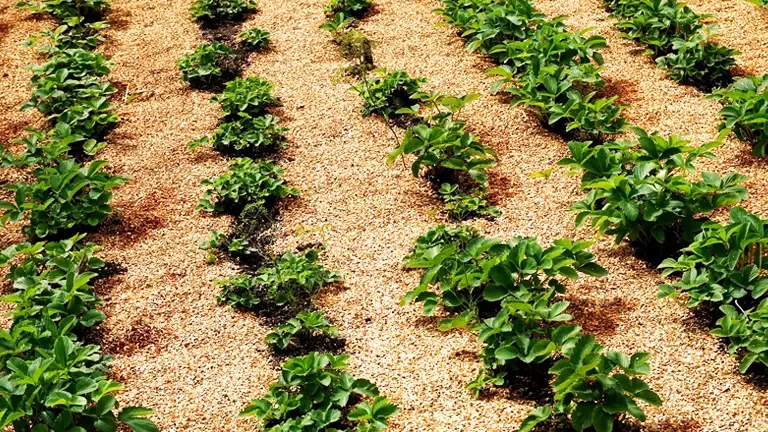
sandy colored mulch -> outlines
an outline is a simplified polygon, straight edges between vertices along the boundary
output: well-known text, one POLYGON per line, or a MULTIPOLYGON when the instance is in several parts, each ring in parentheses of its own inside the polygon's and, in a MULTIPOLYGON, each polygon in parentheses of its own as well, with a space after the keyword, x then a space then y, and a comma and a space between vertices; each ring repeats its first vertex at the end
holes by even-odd
MULTIPOLYGON (((112 277, 100 290, 106 301, 103 348, 115 355, 114 374, 127 385, 120 401, 155 407, 155 419, 164 431, 253 431, 256 423, 235 418, 249 398, 261 395, 277 374, 262 339, 268 330, 257 318, 215 305, 214 279, 235 272, 229 264, 206 265, 197 245, 212 229, 225 230, 229 220, 202 216, 193 210, 202 192, 198 181, 226 170, 226 161, 211 151, 187 152, 187 142, 213 130, 220 114, 207 93, 191 90, 181 83, 174 64, 181 54, 201 41, 197 27, 187 18, 188 1, 113 0, 109 40, 104 48, 116 65, 110 78, 126 93, 143 92, 130 103, 118 106, 121 121, 100 157, 134 180, 115 193, 116 218, 94 238, 105 246, 104 257, 125 266, 126 273, 112 277)), ((401 271, 399 264, 416 237, 441 220, 440 204, 427 186, 399 164, 387 169, 383 161, 394 144, 389 130, 380 120, 360 117, 361 99, 337 78, 343 64, 326 32, 319 29, 325 0, 261 0, 259 13, 246 23, 272 32, 272 51, 253 56, 246 75, 260 75, 272 81, 285 105, 280 114, 289 128, 289 146, 281 158, 289 182, 301 189, 302 197, 284 205, 276 233, 278 251, 318 240, 326 245, 323 263, 344 275, 346 289, 323 294, 318 302, 346 337, 353 373, 370 379, 402 409, 391 431, 511 431, 535 404, 515 392, 499 391, 484 400, 474 400, 463 388, 479 368, 474 337, 463 332, 442 333, 413 306, 399 307, 399 297, 418 281, 418 273, 401 271)), ((655 298, 659 274, 631 256, 627 248, 603 239, 594 250, 612 275, 575 284, 568 294, 577 321, 608 347, 626 351, 647 350, 651 355, 650 385, 664 398, 665 406, 648 410, 649 419, 642 431, 762 431, 768 420, 768 401, 762 388, 737 373, 737 363, 709 333, 709 327, 679 302, 655 298)), ((517 234, 539 236, 545 243, 560 237, 590 237, 590 230, 575 231, 568 207, 580 197, 577 181, 557 170, 548 181, 530 179, 530 173, 553 165, 568 152, 561 138, 543 131, 529 112, 510 107, 487 94, 486 62, 463 51, 463 42, 430 11, 439 4, 431 0, 376 0, 376 12, 360 26, 375 42, 376 64, 430 79, 427 87, 458 95, 473 91, 484 94, 463 113, 471 128, 501 155, 501 165, 493 171, 491 188, 504 215, 498 221, 472 221, 487 234, 505 239, 517 234)), ((627 114, 635 124, 667 133, 680 132, 699 144, 715 136, 719 106, 693 89, 675 84, 630 42, 620 40, 600 1, 559 2, 548 0, 537 4, 543 12, 569 14, 572 27, 592 27, 609 40, 604 74, 614 92, 631 107, 627 114)), ((734 168, 750 176, 748 209, 768 214, 766 163, 750 156, 748 145, 729 139, 710 168, 723 172, 734 168)), ((27 49, 10 47, 47 23, 29 22, 13 11, 0 47, 21 66, 33 60, 27 49)), ((9 105, 19 105, 28 94, 27 75, 3 61, 0 68, 15 78, 1 81, 2 91, 14 95, 9 105)), ((742 40, 743 46, 760 43, 759 27, 734 25, 746 34, 730 37, 724 23, 722 37, 742 40)), ((0 126, 26 121, 28 114, 2 114, 0 126)), ((768 66, 756 47, 748 64, 762 71, 768 66)))

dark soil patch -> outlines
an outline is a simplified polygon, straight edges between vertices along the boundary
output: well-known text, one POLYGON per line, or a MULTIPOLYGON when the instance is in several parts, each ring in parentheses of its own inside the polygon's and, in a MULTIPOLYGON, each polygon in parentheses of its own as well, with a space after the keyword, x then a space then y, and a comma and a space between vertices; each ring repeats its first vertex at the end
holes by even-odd
POLYGON ((632 80, 604 78, 605 84, 604 88, 597 93, 596 97, 601 98, 608 98, 616 96, 618 104, 623 104, 630 105, 638 101, 638 90, 636 85, 632 80))
POLYGON ((331 353, 337 355, 341 353, 345 347, 347 341, 343 338, 332 338, 325 335, 317 335, 308 337, 304 336, 295 339, 286 349, 278 351, 272 351, 273 359, 278 365, 291 357, 296 357, 305 355, 311 352, 331 353))
POLYGON ((593 333, 599 336, 610 336, 615 334, 623 318, 630 311, 636 308, 636 305, 631 304, 623 298, 618 297, 611 299, 599 299, 595 300, 587 299, 571 299, 571 304, 568 311, 574 316, 574 322, 578 322, 582 326, 584 333, 593 333))
POLYGON ((141 350, 150 347, 157 347, 166 336, 165 332, 147 323, 141 317, 131 323, 129 328, 117 334, 111 335, 105 334, 101 328, 98 328, 89 334, 89 338, 93 339, 102 346, 105 353, 130 356, 141 350))

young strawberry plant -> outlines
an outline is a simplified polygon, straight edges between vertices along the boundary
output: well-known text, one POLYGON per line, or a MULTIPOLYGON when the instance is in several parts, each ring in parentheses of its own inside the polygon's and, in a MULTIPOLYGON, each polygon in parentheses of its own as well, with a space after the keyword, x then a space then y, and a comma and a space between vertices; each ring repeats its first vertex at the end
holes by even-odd
POLYGON ((234 235, 227 235, 217 231, 213 231, 206 240, 200 243, 200 249, 207 251, 207 260, 209 264, 215 262, 217 258, 216 252, 223 252, 234 259, 245 260, 251 259, 254 255, 261 255, 261 251, 257 248, 251 245, 248 239, 234 235))
POLYGON ((761 77, 749 77, 740 79, 727 88, 713 92, 709 97, 719 101, 726 106, 719 112, 723 120, 719 127, 721 130, 732 129, 740 140, 751 143, 753 147, 753 153, 757 156, 763 157, 768 156, 768 91, 768 74, 761 77))
POLYGON ((337 356, 313 352, 305 356, 287 359, 281 366, 281 374, 278 380, 262 398, 254 399, 239 415, 245 417, 254 416, 262 419, 264 432, 277 432, 285 430, 345 431, 371 432, 385 430, 388 425, 388 419, 398 413, 398 408, 386 399, 380 396, 378 388, 368 380, 355 378, 346 372, 348 356, 337 356))
POLYGON ((224 20, 238 19, 244 16, 248 13, 256 9, 256 3, 251 0, 195 0, 190 7, 190 12, 196 20, 208 25, 224 20))
POLYGON ((254 310, 275 307, 283 307, 294 310, 298 305, 310 302, 312 297, 324 286, 341 280, 340 276, 335 272, 327 270, 317 262, 319 251, 312 249, 298 255, 291 252, 286 252, 272 264, 261 267, 254 276, 242 274, 216 282, 222 289, 217 299, 220 304, 225 303, 233 307, 254 310))
POLYGON ((583 172, 582 189, 588 192, 586 198, 573 206, 572 210, 577 213, 576 225, 580 226, 588 219, 600 234, 613 234, 617 244, 626 238, 639 254, 650 259, 662 259, 676 253, 681 247, 690 242, 700 229, 702 216, 718 208, 735 204, 748 197, 747 191, 742 185, 746 177, 733 173, 723 176, 709 172, 701 172, 702 181, 690 179, 695 169, 694 163, 698 157, 715 158, 710 151, 721 144, 724 133, 715 141, 695 148, 676 134, 665 139, 657 133, 649 134, 640 128, 632 128, 638 137, 636 142, 618 141, 594 147, 588 142, 570 142, 571 157, 561 160, 558 164, 570 167, 576 172, 583 172))
POLYGON ((411 78, 406 72, 401 70, 389 72, 385 68, 374 71, 375 75, 352 87, 352 90, 359 94, 363 99, 363 114, 367 116, 373 114, 378 114, 388 120, 396 115, 398 110, 418 105, 420 101, 416 95, 422 92, 421 85, 427 81, 423 78, 411 78))
POLYGON ((325 317, 325 312, 301 312, 280 326, 266 336, 265 343, 271 347, 274 351, 285 351, 291 344, 302 343, 302 341, 307 341, 319 336, 334 339, 342 338, 337 329, 331 325, 325 317))
POLYGON ((677 82, 689 84, 706 91, 727 86, 733 81, 730 68, 736 64, 734 56, 739 54, 738 51, 710 41, 710 38, 714 37, 714 25, 706 32, 700 32, 685 40, 679 39, 674 41, 672 48, 673 52, 662 57, 656 59, 659 66, 668 70, 668 75, 677 82))
POLYGON ((283 179, 283 169, 269 161, 260 161, 256 162, 248 158, 239 158, 234 160, 228 172, 215 179, 204 180, 201 184, 208 187, 197 208, 208 212, 228 212, 237 214, 248 204, 254 204, 272 206, 280 199, 290 196, 298 196, 298 190, 288 187, 283 179))
POLYGON ((35 13, 48 13, 61 20, 66 20, 72 18, 86 18, 92 20, 99 17, 111 7, 109 0, 41 0, 37 1, 21 1, 16 4, 16 8, 21 8, 29 10, 35 13))
POLYGON ((27 136, 14 140, 15 143, 24 145, 25 149, 18 154, 5 150, 0 144, 0 161, 4 167, 12 166, 25 167, 34 165, 43 166, 52 166, 68 158, 68 153, 92 155, 105 146, 105 143, 91 139, 87 139, 83 136, 72 132, 72 128, 67 123, 57 123, 54 127, 46 132, 34 129, 26 129, 27 136))
POLYGON ((257 28, 250 28, 239 34, 238 39, 250 49, 253 50, 263 50, 269 45, 270 37, 270 32, 257 28))
POLYGON ((40 167, 33 172, 36 183, 18 183, 5 186, 16 195, 13 201, 0 201, 0 209, 4 210, 0 220, 4 224, 9 221, 16 222, 22 219, 28 220, 29 224, 23 227, 22 231, 30 238, 41 238, 78 228, 92 227, 102 223, 113 210, 109 204, 112 198, 111 190, 123 184, 127 178, 102 172, 106 161, 94 161, 88 166, 82 167, 72 160, 66 160, 53 167, 40 167))
POLYGON ((356 18, 362 18, 371 6, 373 0, 331 0, 324 10, 326 17, 330 18, 335 16, 340 13, 344 14, 344 16, 356 18))
POLYGON ((245 78, 237 78, 227 83, 221 94, 212 97, 212 101, 219 103, 225 114, 228 118, 237 119, 241 113, 254 117, 264 114, 267 108, 281 105, 280 101, 272 94, 273 90, 273 85, 268 81, 260 77, 252 76, 245 78))
POLYGON ((47 29, 42 31, 36 35, 30 37, 23 42, 26 47, 35 47, 44 54, 50 56, 72 49, 94 50, 99 45, 106 39, 98 33, 101 30, 110 26, 108 23, 103 21, 91 22, 86 22, 82 15, 64 19, 62 24, 53 30, 47 29))
POLYGON ((225 76, 231 73, 227 69, 227 63, 236 57, 227 46, 218 42, 199 44, 193 52, 182 56, 178 62, 178 67, 182 74, 182 80, 196 86, 202 87, 206 87, 214 84, 225 76))
POLYGON ((441 321, 440 328, 445 330, 477 324, 479 318, 498 313, 505 299, 523 292, 527 295, 547 293, 551 290, 560 293, 565 292, 564 279, 577 279, 579 273, 597 276, 605 275, 606 271, 594 261, 595 256, 585 250, 591 243, 559 240, 551 247, 544 249, 532 238, 518 237, 506 243, 480 236, 469 227, 450 228, 440 225, 432 229, 417 240, 413 253, 405 258, 404 268, 425 270, 419 285, 403 297, 402 303, 416 302, 423 304, 423 311, 428 316, 433 314, 437 306, 443 306, 456 315, 441 321))
POLYGON ((563 419, 577 431, 593 430, 597 432, 613 432, 616 421, 629 414, 642 422, 647 418, 637 402, 642 401, 654 406, 661 406, 661 400, 639 376, 646 375, 650 370, 647 353, 635 353, 631 357, 619 352, 603 353, 604 348, 596 342, 592 334, 583 336, 565 346, 562 353, 563 358, 557 361, 549 371, 556 377, 553 386, 555 393, 553 405, 536 408, 522 423, 519 432, 530 432, 538 425, 551 417, 563 419))
POLYGON ((280 118, 268 114, 254 118, 242 113, 239 119, 221 124, 210 138, 204 137, 189 143, 189 148, 194 149, 202 145, 210 143, 215 150, 228 155, 255 157, 272 152, 281 147, 285 147, 284 134, 289 129, 278 126, 280 118))

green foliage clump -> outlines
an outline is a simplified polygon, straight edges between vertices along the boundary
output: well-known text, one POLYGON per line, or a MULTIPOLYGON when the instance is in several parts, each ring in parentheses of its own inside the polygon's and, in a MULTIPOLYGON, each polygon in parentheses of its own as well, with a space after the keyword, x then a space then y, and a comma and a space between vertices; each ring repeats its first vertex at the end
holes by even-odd
POLYGON ((219 103, 227 117, 237 118, 242 113, 254 117, 263 114, 267 107, 281 106, 281 102, 272 94, 273 90, 273 85, 268 81, 260 77, 253 76, 245 78, 237 78, 227 83, 221 94, 212 97, 212 101, 219 103))
POLYGON ((200 249, 207 251, 207 259, 208 263, 212 263, 216 261, 217 257, 216 252, 218 251, 225 252, 227 255, 237 259, 247 259, 260 254, 260 250, 251 245, 247 239, 236 235, 229 235, 216 231, 212 231, 206 240, 200 243, 200 249))
POLYGON ((336 16, 340 13, 347 17, 362 18, 371 6, 373 0, 331 0, 325 9, 325 13, 328 18, 336 16))
POLYGON ((295 340, 308 339, 316 335, 320 335, 335 339, 339 339, 341 337, 337 329, 331 325, 325 317, 325 313, 318 311, 316 312, 301 312, 289 320, 267 335, 265 339, 265 343, 277 351, 285 351, 295 340))
POLYGON ((284 144, 283 134, 289 129, 278 126, 280 118, 268 114, 253 118, 243 113, 240 119, 221 124, 216 130, 210 139, 206 137, 190 142, 189 148, 193 149, 210 142, 215 150, 230 155, 255 157, 273 151, 284 144))
POLYGON ((293 309, 300 304, 311 300, 312 296, 324 286, 342 280, 336 272, 326 270, 323 266, 317 263, 318 255, 318 250, 309 250, 304 253, 297 255, 291 252, 286 252, 271 265, 261 267, 255 276, 241 274, 230 278, 216 281, 221 288, 221 292, 217 299, 220 304, 225 303, 233 307, 254 310, 264 307, 283 306, 293 309))
POLYGON ((582 333, 578 324, 561 324, 573 318, 565 312, 570 303, 559 299, 566 289, 565 280, 579 278, 579 273, 602 277, 608 273, 586 249, 592 243, 562 239, 545 249, 532 238, 517 237, 505 243, 481 236, 471 227, 447 228, 441 224, 417 239, 413 253, 405 258, 405 267, 424 269, 419 286, 404 296, 403 303, 413 301, 422 303, 425 314, 431 315, 441 304, 451 315, 440 321, 439 329, 468 328, 477 332, 482 348, 480 355, 483 365, 476 378, 466 386, 476 396, 490 386, 506 384, 509 371, 523 371, 535 364, 551 365, 549 372, 553 375, 554 405, 537 408, 521 425, 520 430, 529 431, 553 415, 566 419, 575 429, 581 431, 591 427, 599 431, 611 431, 617 417, 627 413, 641 420, 646 418, 637 400, 660 406, 661 400, 638 376, 648 374, 647 353, 637 353, 630 357, 618 352, 603 353, 603 347, 595 343, 594 335, 582 333))
POLYGON ((91 282, 105 263, 94 255, 99 249, 96 245, 82 242, 83 234, 59 242, 23 243, 9 247, 0 253, 0 265, 12 262, 6 278, 12 282, 13 291, 2 300, 15 306, 11 314, 13 321, 9 329, 0 330, 4 342, 0 360, 3 384, 0 388, 3 412, 0 418, 0 427, 17 431, 94 430, 114 431, 125 426, 136 432, 158 432, 157 426, 146 417, 152 413, 151 409, 140 407, 120 408, 114 394, 122 389, 122 384, 108 379, 107 372, 111 357, 104 355, 97 345, 87 345, 76 339, 78 335, 102 321, 105 315, 96 308, 103 302, 93 292, 91 282))
POLYGON ((19 1, 15 7, 29 10, 35 13, 48 13, 61 20, 65 20, 75 18, 87 18, 91 19, 99 17, 111 7, 109 0, 41 0, 37 1, 19 1))
POLYGON ((251 28, 244 31, 238 35, 238 39, 242 41, 247 47, 253 50, 261 50, 266 48, 269 44, 270 38, 270 34, 268 31, 257 28, 251 28))
POLYGON ((419 103, 417 95, 422 92, 421 85, 427 81, 423 78, 411 78, 407 72, 401 70, 389 72, 385 69, 374 70, 376 74, 351 88, 362 97, 364 102, 363 109, 363 115, 378 114, 388 119, 396 115, 398 110, 410 107, 419 103))
POLYGON ((74 49, 93 50, 106 39, 98 33, 99 31, 109 27, 108 23, 103 21, 91 22, 86 22, 82 16, 68 18, 63 20, 63 23, 53 30, 46 29, 24 41, 24 45, 28 47, 35 47, 45 54, 51 56, 64 51, 74 49), (43 41, 47 43, 42 44, 43 41))
POLYGON ((371 42, 366 35, 357 29, 349 29, 349 30, 337 32, 334 37, 334 41, 339 47, 340 53, 342 57, 353 62, 346 70, 350 75, 361 76, 369 71, 374 69, 374 65, 371 42))
POLYGON ((228 172, 214 179, 204 180, 201 184, 208 187, 197 208, 211 212, 232 212, 236 214, 249 204, 272 205, 278 200, 288 196, 298 196, 298 190, 287 186, 283 178, 284 170, 270 161, 260 161, 256 162, 248 158, 238 158, 233 161, 228 172))
POLYGON ((753 153, 757 156, 763 157, 768 156, 768 91, 768 74, 761 77, 749 77, 740 79, 727 88, 713 92, 710 97, 721 102, 725 107, 719 112, 723 120, 719 127, 721 130, 732 129, 738 138, 753 145, 753 153))
POLYGON ((543 123, 562 134, 580 139, 603 141, 607 136, 622 132, 627 121, 621 116, 624 106, 616 104, 616 98, 596 97, 605 84, 598 71, 604 60, 599 51, 607 46, 605 39, 599 36, 588 36, 585 29, 574 33, 566 31, 563 16, 549 20, 526 0, 495 2, 480 0, 445 0, 443 9, 437 11, 462 31, 462 36, 468 39, 466 47, 469 52, 479 51, 493 58, 499 65, 488 73, 500 77, 492 86, 493 93, 503 89, 510 94, 513 105, 521 104, 538 112, 543 123))
POLYGON ((667 70, 669 76, 676 81, 692 85, 707 91, 728 85, 732 80, 730 69, 735 63, 734 56, 740 53, 711 41, 716 26, 704 26, 703 21, 712 15, 700 15, 678 0, 652 0, 644 1, 622 0, 605 0, 606 4, 620 20, 619 25, 624 37, 635 40, 648 46, 647 53, 655 57, 658 65, 667 70))
POLYGON ((190 12, 195 19, 209 24, 228 19, 238 19, 242 17, 246 14, 256 9, 256 3, 251 0, 195 0, 190 7, 190 12))
POLYGON ((313 352, 305 356, 287 359, 281 366, 282 371, 279 379, 262 398, 254 399, 239 415, 244 417, 255 416, 263 421, 264 432, 275 432, 300 429, 357 432, 372 432, 384 430, 388 425, 388 419, 398 413, 398 408, 385 398, 380 396, 378 388, 368 380, 355 378, 346 372, 348 356, 337 356, 313 352), (361 398, 365 399, 357 402, 361 398))
POLYGON ((51 166, 67 158, 68 152, 73 151, 83 154, 92 155, 105 146, 104 142, 98 142, 94 139, 89 139, 73 132, 71 126, 65 123, 57 123, 54 128, 47 131, 32 129, 26 129, 27 136, 14 140, 15 144, 22 144, 25 148, 18 155, 6 150, 0 145, 0 163, 5 167, 13 166, 24 167, 35 165, 44 166, 51 166))
POLYGON ((231 50, 225 45, 215 41, 211 43, 203 43, 197 46, 193 52, 182 56, 178 62, 178 67, 182 74, 182 80, 191 84, 205 86, 210 85, 216 80, 222 78, 225 74, 225 63, 235 57, 231 50))
POLYGON ((691 179, 691 173, 695 172, 694 162, 700 157, 715 158, 710 150, 721 145, 723 134, 715 141, 695 148, 676 134, 665 139, 657 133, 649 134, 640 128, 632 128, 638 137, 636 142, 618 141, 594 147, 588 142, 569 142, 571 157, 561 160, 559 164, 573 168, 575 172, 582 172, 582 189, 588 192, 586 199, 576 203, 571 209, 578 213, 575 224, 580 227, 588 218, 599 233, 613 234, 617 244, 627 237, 631 244, 640 251, 651 252, 659 258, 674 252, 692 240, 700 228, 699 216, 713 211, 718 208, 735 204, 747 197, 747 191, 742 185, 746 177, 733 173, 723 176, 710 172, 701 172, 701 180, 691 179))
POLYGON ((734 56, 740 54, 738 51, 710 41, 714 35, 712 29, 705 33, 698 33, 685 40, 677 39, 673 45, 673 52, 656 60, 659 66, 668 70, 668 75, 677 82, 689 84, 701 89, 709 90, 726 86, 733 81, 730 70, 736 63, 734 56))
POLYGON ((67 230, 95 226, 103 222, 113 210, 109 204, 112 198, 111 190, 125 182, 125 177, 115 176, 102 172, 106 161, 95 161, 83 167, 71 160, 65 160, 52 167, 41 167, 33 171, 36 183, 18 183, 5 186, 16 195, 13 201, 0 201, 0 209, 4 210, 0 220, 4 224, 10 221, 16 222, 24 218, 30 223, 21 229, 29 237, 43 238, 67 230))
POLYGON ((695 307, 703 303, 718 305, 723 315, 717 322, 717 326, 713 332, 716 336, 729 339, 729 351, 732 355, 742 357, 740 371, 744 374, 756 361, 768 367, 768 275, 765 271, 768 267, 768 219, 763 219, 738 206, 730 211, 730 219, 727 225, 712 222, 705 224, 693 243, 684 249, 678 259, 666 259, 660 266, 663 270, 663 276, 680 273, 682 278, 672 283, 659 285, 659 297, 674 296, 685 292, 688 296, 688 307, 695 307))

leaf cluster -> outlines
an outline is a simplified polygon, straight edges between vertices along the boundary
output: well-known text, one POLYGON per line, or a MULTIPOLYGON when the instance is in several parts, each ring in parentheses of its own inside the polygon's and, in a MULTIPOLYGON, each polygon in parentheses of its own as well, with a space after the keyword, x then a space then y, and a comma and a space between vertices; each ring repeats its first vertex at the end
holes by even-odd
POLYGON ((220 280, 216 282, 221 288, 221 292, 217 299, 218 303, 224 303, 237 308, 256 310, 262 307, 285 306, 294 310, 298 305, 308 302, 324 286, 341 280, 340 276, 335 272, 327 270, 321 265, 317 263, 318 251, 311 249, 301 254, 296 254, 287 251, 272 264, 261 267, 254 276, 239 274, 230 278, 220 280))
POLYGON ((668 75, 677 82, 689 84, 707 91, 728 85, 732 80, 730 69, 736 63, 734 58, 739 52, 712 41, 716 34, 714 25, 705 27, 703 21, 711 17, 710 15, 700 15, 678 0, 605 0, 606 5, 620 21, 619 27, 623 32, 622 36, 639 42, 649 47, 647 52, 656 58, 657 65, 667 70, 668 75))
POLYGON ((723 134, 715 141, 694 148, 678 135, 664 137, 657 133, 650 134, 639 128, 632 128, 637 136, 637 141, 621 140, 594 147, 588 142, 569 142, 571 156, 560 161, 559 165, 570 167, 577 173, 582 173, 582 189, 588 192, 585 199, 574 204, 572 211, 577 212, 576 225, 580 227, 587 219, 601 233, 613 234, 617 244, 626 238, 639 250, 660 251, 665 243, 675 251, 692 240, 701 227, 697 218, 718 208, 735 204, 747 197, 747 189, 741 184, 746 180, 743 175, 732 173, 722 176, 712 172, 701 172, 701 181, 691 175, 696 173, 695 162, 699 157, 714 158, 711 150, 722 144, 723 134))
POLYGON ((325 313, 320 311, 312 312, 308 312, 304 311, 299 313, 293 318, 282 324, 266 336, 265 343, 277 351, 284 351, 295 341, 301 339, 308 339, 320 335, 336 339, 341 337, 337 329, 331 325, 325 317, 325 313))
POLYGON ((263 397, 252 401, 239 415, 244 417, 255 416, 263 421, 265 432, 276 432, 290 430, 369 432, 381 431, 387 428, 389 418, 398 413, 398 408, 385 398, 380 396, 378 388, 368 380, 356 378, 346 372, 348 356, 342 355, 321 354, 312 352, 306 356, 291 358, 282 364, 280 377, 263 397))
POLYGON ((225 75, 226 62, 235 58, 235 56, 227 46, 221 43, 215 41, 210 43, 203 43, 198 45, 193 52, 183 55, 178 62, 178 67, 182 75, 182 81, 190 83, 194 85, 205 87, 210 85, 225 75))
POLYGON ((78 340, 77 335, 103 320, 105 315, 96 308, 102 303, 93 293, 91 282, 104 263, 94 255, 99 249, 96 245, 82 243, 83 234, 58 242, 23 243, 9 247, 0 254, 0 264, 13 262, 6 278, 12 281, 13 291, 2 300, 15 306, 11 314, 13 321, 9 329, 0 330, 2 376, 0 388, 0 427, 12 426, 15 431, 51 431, 96 430, 115 432, 122 424, 137 432, 155 432, 159 430, 147 417, 153 410, 141 407, 120 407, 113 394, 123 388, 121 384, 107 378, 107 371, 111 358, 102 354, 98 345, 87 345, 78 340))
POLYGON ((275 204, 277 200, 290 196, 298 196, 298 190, 287 186, 283 178, 284 170, 271 161, 257 161, 247 158, 236 158, 231 165, 228 172, 216 178, 204 180, 201 184, 208 187, 197 208, 208 212, 228 212, 237 214, 248 204, 271 205, 275 204))
POLYGON ((748 77, 740 79, 727 88, 715 91, 709 97, 719 101, 725 106, 720 112, 723 122, 718 126, 722 130, 731 128, 740 140, 751 143, 753 147, 753 153, 757 156, 763 157, 768 156, 768 91, 768 74, 760 77, 748 77))
POLYGON ((729 222, 725 225, 713 222, 705 223, 694 242, 685 248, 677 259, 666 259, 659 267, 663 269, 662 275, 681 274, 680 279, 670 284, 659 285, 659 297, 674 296, 685 292, 688 296, 688 307, 695 307, 703 303, 718 305, 723 314, 712 333, 717 336, 730 339, 729 352, 742 357, 740 371, 744 374, 756 361, 768 367, 768 275, 766 271, 768 267, 768 219, 762 219, 740 207, 733 207, 730 212, 729 222))

